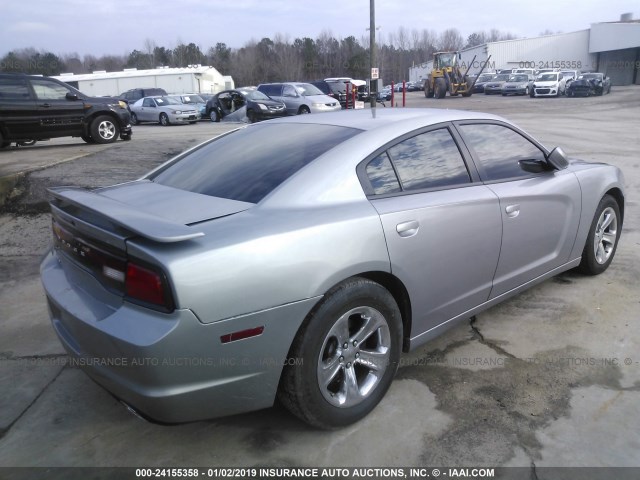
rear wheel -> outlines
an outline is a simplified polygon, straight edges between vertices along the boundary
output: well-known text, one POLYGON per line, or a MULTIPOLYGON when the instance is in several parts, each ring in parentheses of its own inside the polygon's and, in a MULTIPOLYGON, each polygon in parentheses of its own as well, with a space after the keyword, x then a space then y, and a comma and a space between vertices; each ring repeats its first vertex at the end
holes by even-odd
POLYGON ((217 111, 214 109, 212 109, 209 115, 211 121, 214 122, 219 122, 220 120, 220 118, 217 111))
POLYGON ((133 125, 137 125, 139 122, 136 114, 132 112, 130 118, 131 124, 133 125))
POLYGON ((596 275, 602 273, 607 269, 614 257, 620 235, 620 229, 622 225, 619 206, 616 200, 611 195, 605 195, 601 200, 594 216, 583 252, 581 262, 578 268, 580 272, 590 275, 596 275))
POLYGON ((90 134, 91 138, 95 143, 104 144, 115 142, 119 137, 120 129, 112 117, 104 115, 94 119, 90 126, 90 134))
POLYGON ((356 422, 373 410, 388 390, 398 366, 402 337, 402 324, 400 312, 392 295, 381 285, 367 279, 354 277, 333 288, 309 315, 300 330, 290 350, 289 358, 299 361, 288 361, 282 376, 279 389, 279 399, 291 412, 307 423, 322 428, 337 428, 356 422))
POLYGON ((435 80, 434 93, 434 98, 440 99, 445 98, 447 89, 445 80, 442 78, 438 78, 435 80))
POLYGON ((9 146, 10 144, 10 142, 5 141, 2 132, 0 132, 0 148, 5 148, 9 146))
POLYGON ((170 124, 169 118, 168 117, 166 113, 161 113, 159 117, 159 123, 163 126, 169 126, 170 124))

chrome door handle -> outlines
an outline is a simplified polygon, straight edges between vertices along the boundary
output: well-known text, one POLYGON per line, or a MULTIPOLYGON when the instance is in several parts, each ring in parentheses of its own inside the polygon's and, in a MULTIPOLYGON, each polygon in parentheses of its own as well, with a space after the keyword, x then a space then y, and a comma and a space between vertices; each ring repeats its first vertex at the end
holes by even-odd
POLYGON ((505 209, 506 215, 510 218, 514 218, 518 216, 520 212, 520 206, 519 204, 516 204, 512 205, 508 205, 505 209))
POLYGON ((396 230, 398 234, 402 237, 410 237, 414 235, 418 232, 419 228, 419 221, 408 221, 397 224, 396 230))

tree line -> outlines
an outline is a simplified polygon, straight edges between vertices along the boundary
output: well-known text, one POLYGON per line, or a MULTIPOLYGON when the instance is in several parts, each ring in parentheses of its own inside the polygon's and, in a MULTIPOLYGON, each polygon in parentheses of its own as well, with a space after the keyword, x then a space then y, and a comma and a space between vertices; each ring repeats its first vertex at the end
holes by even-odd
MULTIPOLYGON (((369 35, 357 39, 353 36, 338 39, 328 30, 324 30, 316 39, 307 37, 291 39, 286 35, 277 34, 272 37, 249 41, 241 48, 230 48, 223 41, 204 49, 194 43, 180 43, 174 48, 159 46, 152 40, 146 40, 142 48, 133 50, 127 55, 79 55, 75 53, 60 54, 28 48, 10 51, 0 59, 0 71, 48 75, 58 75, 64 72, 79 74, 103 70, 108 71, 119 71, 125 68, 149 69, 160 66, 183 67, 199 64, 212 66, 224 75, 231 75, 238 86, 278 81, 308 81, 337 76, 364 79, 369 77, 369 35)), ((419 30, 400 27, 393 33, 377 33, 376 46, 376 63, 385 82, 407 80, 409 67, 430 61, 435 51, 453 51, 471 47, 494 41, 514 39, 514 35, 496 30, 474 32, 465 39, 457 29, 451 28, 439 33, 428 29, 419 30)))

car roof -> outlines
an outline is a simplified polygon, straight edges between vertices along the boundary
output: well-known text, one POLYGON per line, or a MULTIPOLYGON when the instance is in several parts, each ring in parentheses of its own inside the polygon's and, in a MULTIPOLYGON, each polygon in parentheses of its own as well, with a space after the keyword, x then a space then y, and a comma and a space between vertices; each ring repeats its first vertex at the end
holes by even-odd
POLYGON ((333 125, 368 130, 386 127, 393 123, 400 125, 404 123, 409 130, 440 123, 461 120, 472 120, 481 119, 506 121, 502 118, 495 115, 478 112, 448 109, 423 108, 397 109, 376 108, 375 117, 370 109, 363 109, 333 112, 304 116, 294 116, 271 120, 272 122, 287 123, 299 123, 333 125))

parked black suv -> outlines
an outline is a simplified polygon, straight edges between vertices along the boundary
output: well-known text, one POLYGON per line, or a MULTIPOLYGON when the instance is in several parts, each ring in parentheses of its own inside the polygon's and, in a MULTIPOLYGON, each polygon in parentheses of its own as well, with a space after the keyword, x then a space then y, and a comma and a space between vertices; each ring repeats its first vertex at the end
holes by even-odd
POLYGON ((346 96, 346 84, 342 81, 327 81, 324 80, 320 81, 315 81, 310 83, 320 89, 324 94, 329 96, 338 100, 342 108, 346 108, 347 99, 346 96))
POLYGON ((134 103, 138 100, 144 97, 153 96, 167 96, 167 92, 161 88, 134 88, 120 94, 119 99, 124 101, 130 105, 134 103))
POLYGON ((65 83, 52 78, 19 74, 0 74, 0 147, 6 147, 12 142, 25 143, 57 137, 78 136, 88 143, 114 143, 119 137, 125 140, 131 139, 132 132, 129 112, 125 103, 113 98, 103 97, 89 97, 65 83))

